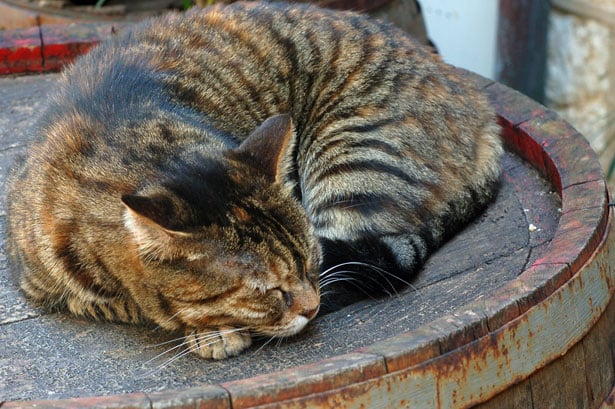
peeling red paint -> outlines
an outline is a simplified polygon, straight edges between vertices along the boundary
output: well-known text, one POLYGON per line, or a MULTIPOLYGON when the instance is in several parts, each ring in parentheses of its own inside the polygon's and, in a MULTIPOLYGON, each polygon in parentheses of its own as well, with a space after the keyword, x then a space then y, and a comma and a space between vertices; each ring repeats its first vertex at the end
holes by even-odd
POLYGON ((64 66, 86 52, 105 38, 111 35, 126 24, 118 23, 86 23, 88 24, 64 25, 47 25, 23 29, 0 31, 0 75, 59 71, 64 66))

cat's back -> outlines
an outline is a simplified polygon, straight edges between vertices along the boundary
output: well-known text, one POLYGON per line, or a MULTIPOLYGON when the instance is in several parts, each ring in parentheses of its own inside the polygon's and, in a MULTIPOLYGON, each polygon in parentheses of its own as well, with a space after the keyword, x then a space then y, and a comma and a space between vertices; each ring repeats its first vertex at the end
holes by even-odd
MULTIPOLYGON (((281 2, 235 2, 229 5, 219 5, 201 9, 195 8, 184 14, 172 14, 143 24, 94 50, 78 67, 81 72, 71 72, 72 76, 91 75, 94 70, 97 77, 112 79, 111 88, 117 85, 119 75, 138 66, 136 74, 147 72, 149 84, 156 83, 160 88, 153 87, 153 99, 159 98, 159 90, 166 97, 200 113, 217 129, 241 140, 269 116, 282 112, 291 114, 299 134, 314 135, 332 118, 348 114, 347 110, 357 108, 357 100, 363 105, 381 103, 397 84, 404 81, 402 70, 408 71, 410 63, 415 74, 438 71, 441 67, 431 56, 429 51, 419 46, 399 29, 356 13, 329 10, 303 4, 289 4, 281 2)), ((135 94, 131 91, 140 88, 129 83, 119 94, 135 94)))

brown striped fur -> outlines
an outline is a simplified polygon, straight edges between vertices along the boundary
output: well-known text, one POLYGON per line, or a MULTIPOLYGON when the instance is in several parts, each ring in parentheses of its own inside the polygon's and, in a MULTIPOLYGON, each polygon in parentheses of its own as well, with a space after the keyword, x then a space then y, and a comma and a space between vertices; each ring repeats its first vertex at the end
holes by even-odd
POLYGON ((362 292, 387 292, 385 282, 406 282, 432 250, 491 201, 499 176, 500 143, 493 113, 484 96, 458 78, 452 69, 397 29, 353 13, 335 12, 308 6, 242 2, 169 16, 147 22, 100 45, 64 72, 26 159, 13 171, 9 191, 9 244, 11 256, 23 266, 22 286, 28 296, 47 306, 94 318, 130 322, 152 321, 166 329, 184 331, 189 346, 204 357, 221 358, 238 353, 250 344, 249 332, 286 337, 300 331, 319 309, 319 279, 336 290, 335 299, 351 293, 352 286, 335 267, 348 265, 362 292))

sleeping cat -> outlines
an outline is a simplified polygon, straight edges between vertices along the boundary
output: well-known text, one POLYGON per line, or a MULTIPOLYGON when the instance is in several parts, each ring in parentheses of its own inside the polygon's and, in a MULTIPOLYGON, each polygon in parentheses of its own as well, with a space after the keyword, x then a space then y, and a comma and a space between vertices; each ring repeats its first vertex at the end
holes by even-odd
POLYGON ((251 344, 251 333, 282 337, 298 333, 318 313, 321 283, 331 305, 401 288, 436 246, 476 215, 493 197, 499 177, 501 147, 494 115, 485 98, 433 54, 396 28, 350 12, 335 12, 311 6, 276 3, 241 2, 157 18, 104 42, 65 71, 37 129, 37 137, 24 160, 13 170, 8 193, 9 249, 12 259, 23 267, 22 288, 29 297, 46 307, 96 319, 135 323, 152 322, 170 331, 183 330, 188 347, 203 357, 219 359, 239 353, 251 344))

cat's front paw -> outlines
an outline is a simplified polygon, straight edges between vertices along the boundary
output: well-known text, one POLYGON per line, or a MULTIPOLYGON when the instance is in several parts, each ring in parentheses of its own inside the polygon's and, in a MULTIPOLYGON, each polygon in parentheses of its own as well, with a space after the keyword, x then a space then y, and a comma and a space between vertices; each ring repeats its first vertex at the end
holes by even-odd
POLYGON ((250 346, 252 342, 249 332, 230 327, 222 327, 214 329, 212 328, 198 329, 194 329, 186 332, 186 341, 190 350, 202 357, 212 359, 224 359, 228 357, 237 355, 250 346))

